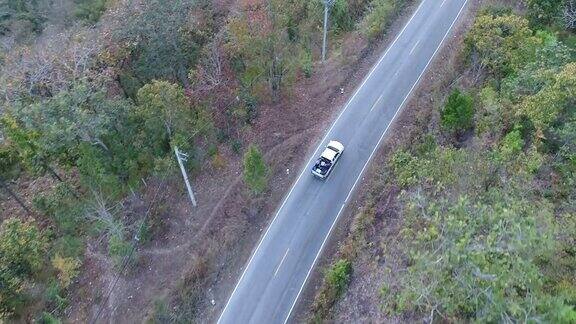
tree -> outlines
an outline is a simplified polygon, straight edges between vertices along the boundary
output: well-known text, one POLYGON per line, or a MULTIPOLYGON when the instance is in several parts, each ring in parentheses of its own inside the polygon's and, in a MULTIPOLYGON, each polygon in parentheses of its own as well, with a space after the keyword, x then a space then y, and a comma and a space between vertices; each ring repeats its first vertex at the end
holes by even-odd
POLYGON ((576 29, 576 1, 574 0, 566 0, 564 6, 563 12, 563 16, 564 24, 567 29, 576 29))
POLYGON ((267 179, 269 171, 266 165, 262 155, 259 149, 254 145, 250 145, 247 151, 244 156, 244 180, 250 189, 254 194, 258 194, 263 193, 267 186, 267 179))
POLYGON ((551 34, 544 32, 538 32, 539 37, 545 40, 543 46, 537 49, 534 60, 530 62, 526 62, 526 65, 522 67, 514 74, 509 76, 503 81, 501 90, 502 94, 515 101, 521 100, 524 96, 536 94, 546 86, 553 82, 557 74, 563 69, 565 65, 573 61, 573 51, 567 46, 560 42, 551 34))
POLYGON ((285 44, 290 44, 288 27, 293 21, 285 8, 294 4, 279 0, 267 1, 258 0, 254 1, 243 0, 241 4, 241 10, 238 15, 233 17, 228 24, 228 31, 230 35, 228 46, 232 56, 241 62, 238 67, 237 72, 240 76, 241 85, 251 91, 263 80, 274 95, 282 88, 286 76, 293 67, 290 63, 289 48, 285 44))
POLYGON ((513 14, 499 15, 494 15, 485 13, 478 16, 472 28, 466 38, 466 42, 473 53, 477 53, 481 64, 488 67, 494 73, 498 75, 507 75, 523 66, 533 58, 539 39, 532 36, 532 31, 529 27, 529 22, 524 18, 513 14))
POLYGON ((76 4, 76 7, 74 11, 74 15, 78 18, 92 24, 96 23, 102 15, 106 9, 106 0, 75 0, 76 4))
POLYGON ((570 63, 565 66, 555 77, 553 82, 534 95, 525 97, 518 107, 517 114, 526 116, 531 119, 535 126, 539 131, 541 135, 566 109, 573 108, 574 102, 574 98, 576 98, 576 63, 570 63))
POLYGON ((441 113, 441 118, 442 126, 451 131, 464 131, 472 127, 474 111, 473 106, 473 100, 471 96, 460 92, 458 89, 454 89, 450 96, 449 96, 444 108, 441 113))
POLYGON ((184 149, 189 148, 191 139, 200 134, 204 134, 212 128, 211 117, 201 109, 191 106, 181 86, 164 81, 154 81, 141 88, 138 92, 138 106, 135 112, 134 116, 142 128, 137 139, 140 146, 153 148, 154 156, 162 156, 170 150, 170 145, 176 143, 179 147, 184 149))
POLYGON ((0 319, 10 315, 14 308, 19 295, 26 288, 26 283, 36 272, 40 270, 44 262, 44 256, 47 249, 47 239, 43 233, 31 222, 24 222, 15 218, 9 218, 3 222, 0 228, 0 319))
POLYGON ((151 83, 147 84, 138 91, 138 113, 142 119, 146 128, 148 129, 147 135, 153 135, 156 133, 164 134, 161 136, 169 138, 173 136, 175 132, 182 130, 190 118, 191 107, 187 100, 182 87, 177 84, 173 84, 166 81, 159 81, 155 80, 151 83))
POLYGON ((554 23, 560 16, 561 11, 564 0, 527 0, 528 14, 533 21, 539 24, 548 25, 554 23))
POLYGON ((190 68, 196 64, 201 48, 207 40, 212 31, 208 15, 204 16, 195 0, 176 0, 168 2, 161 0, 150 0, 140 4, 137 11, 132 4, 127 3, 115 22, 112 30, 114 43, 130 44, 131 56, 130 70, 140 82, 146 83, 156 79, 179 80, 184 86, 188 84, 187 75, 190 68), (203 20, 208 20, 207 24, 198 22, 203 20))

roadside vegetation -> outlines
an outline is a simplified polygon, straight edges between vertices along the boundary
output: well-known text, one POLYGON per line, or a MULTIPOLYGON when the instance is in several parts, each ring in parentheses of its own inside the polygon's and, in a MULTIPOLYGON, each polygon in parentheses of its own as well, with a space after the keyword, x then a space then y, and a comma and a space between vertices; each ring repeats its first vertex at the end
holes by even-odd
MULTIPOLYGON (((410 141, 416 145, 407 145, 393 152, 384 168, 379 169, 364 208, 370 209, 393 196, 400 224, 391 235, 370 234, 382 248, 376 249, 357 244, 350 262, 364 258, 385 258, 391 260, 376 266, 384 279, 378 287, 370 287, 378 297, 378 312, 385 318, 457 322, 531 322, 572 323, 576 321, 575 241, 576 221, 576 51, 574 28, 574 1, 527 1, 520 12, 504 5, 484 7, 478 14, 465 39, 462 55, 465 59, 464 73, 451 83, 427 130, 410 141), (384 193, 383 187, 396 189, 384 193)), ((346 251, 358 235, 354 231, 338 254, 351 255, 346 251)), ((321 318, 331 318, 337 314, 322 310, 321 318)))
MULTIPOLYGON (((243 168, 244 189, 253 198, 267 193, 272 170, 265 154, 257 144, 261 139, 244 136, 258 121, 261 105, 283 102, 289 96, 298 81, 312 76, 318 64, 321 38, 322 6, 320 2, 300 1, 236 1, 232 5, 211 1, 176 0, 169 3, 157 0, 139 2, 118 0, 0 0, 0 204, 0 320, 57 322, 69 314, 65 311, 85 300, 98 303, 97 314, 107 305, 108 291, 94 291, 85 260, 87 256, 97 259, 117 276, 126 276, 140 265, 137 246, 162 239, 170 209, 163 197, 168 187, 180 181, 173 146, 188 154, 185 166, 193 179, 203 172, 222 172, 230 162, 239 161, 243 168)), ((335 58, 341 57, 340 46, 345 36, 353 33, 368 40, 379 39, 406 1, 394 0, 337 0, 332 11, 330 34, 335 58)), ((204 281, 212 264, 200 260, 193 265, 178 291, 158 301, 152 319, 190 322, 196 315, 204 281)), ((348 266, 335 270, 335 295, 339 295, 348 280, 348 266)))

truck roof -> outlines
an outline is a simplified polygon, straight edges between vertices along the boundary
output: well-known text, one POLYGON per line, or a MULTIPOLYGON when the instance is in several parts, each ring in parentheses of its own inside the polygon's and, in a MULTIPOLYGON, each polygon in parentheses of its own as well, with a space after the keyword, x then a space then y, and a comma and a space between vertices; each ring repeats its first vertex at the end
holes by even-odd
POLYGON ((334 158, 337 152, 332 149, 328 148, 326 148, 321 155, 321 157, 328 159, 329 161, 333 161, 334 158))

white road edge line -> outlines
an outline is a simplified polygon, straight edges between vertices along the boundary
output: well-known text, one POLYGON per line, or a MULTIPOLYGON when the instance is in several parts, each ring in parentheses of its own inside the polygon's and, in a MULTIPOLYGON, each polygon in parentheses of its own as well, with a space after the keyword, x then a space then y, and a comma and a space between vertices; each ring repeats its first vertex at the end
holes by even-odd
POLYGON ((274 273, 273 277, 275 277, 276 276, 284 261, 286 257, 287 256, 290 249, 288 248, 285 253, 283 257, 277 267, 274 273))
POLYGON ((440 6, 440 8, 442 8, 446 1, 447 0, 443 0, 440 6))
POLYGON ((420 42, 420 40, 418 40, 409 53, 409 55, 413 55, 412 54, 419 44, 420 42))
MULTIPOLYGON (((393 122, 397 115, 402 109, 404 104, 411 94, 411 93, 418 83, 432 61, 456 22, 467 4, 468 0, 465 0, 455 19, 451 24, 448 30, 430 59, 407 95, 396 112, 380 138, 377 144, 352 187, 345 201, 348 200, 354 190, 357 183, 361 177, 366 167, 369 163, 378 148, 388 129, 393 122)), ((315 266, 318 258, 321 254, 325 244, 339 218, 339 217, 345 206, 345 203, 339 211, 329 230, 328 234, 324 239, 322 244, 315 258, 311 267, 308 272, 302 285, 294 301, 286 318, 283 323, 287 323, 303 289, 308 279, 311 272, 315 266)))
POLYGON ((228 306, 230 301, 234 295, 253 259, 267 235, 270 229, 274 223, 283 207, 297 184, 304 173, 306 173, 308 165, 312 162, 324 142, 340 118, 344 113, 364 85, 370 78, 373 73, 387 55, 390 50, 401 36, 410 23, 417 14, 422 6, 427 0, 422 0, 422 1, 416 10, 401 31, 388 48, 379 60, 374 66, 368 75, 357 89, 346 105, 318 145, 311 157, 305 165, 302 171, 297 179, 294 183, 291 188, 270 224, 269 224, 267 229, 256 248, 253 252, 240 277, 221 314, 217 322, 219 324, 228 306))

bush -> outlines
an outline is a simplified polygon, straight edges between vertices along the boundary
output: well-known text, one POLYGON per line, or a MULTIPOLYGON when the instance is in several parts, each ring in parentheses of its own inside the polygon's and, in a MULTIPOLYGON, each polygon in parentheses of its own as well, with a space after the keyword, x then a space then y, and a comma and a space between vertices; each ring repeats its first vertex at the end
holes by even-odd
POLYGON ((45 312, 42 313, 41 323, 44 324, 61 324, 61 321, 56 317, 49 313, 45 312))
POLYGON ((44 255, 47 249, 47 239, 43 233, 31 222, 23 222, 19 219, 13 218, 9 218, 3 222, 0 228, 0 321, 11 314, 19 302, 20 295, 25 288, 28 280, 40 270, 44 262, 44 255))
POLYGON ((310 51, 309 50, 305 50, 303 51, 302 52, 300 62, 302 71, 303 71, 305 77, 308 78, 312 76, 313 70, 313 64, 312 55, 310 51))
POLYGON ((541 25, 545 25, 553 23, 561 16, 561 12, 562 4, 566 1, 560 0, 527 0, 528 14, 530 18, 533 23, 541 25))
POLYGON ((5 144, 0 144, 0 178, 8 179, 15 178, 18 176, 20 170, 19 165, 19 157, 15 147, 11 145, 5 144))
POLYGON ((51 279, 48 284, 44 293, 44 297, 48 304, 49 308, 54 308, 61 311, 65 309, 68 305, 68 300, 62 296, 62 288, 57 280, 51 279))
POLYGON ((326 278, 328 285, 334 289, 336 296, 340 296, 344 291, 349 282, 352 270, 352 266, 349 260, 341 259, 337 261, 327 273, 326 278))
POLYGON ((79 19, 86 21, 88 23, 93 24, 97 22, 100 18, 106 9, 106 0, 76 0, 75 16, 79 19))
POLYGON ((473 124, 473 117, 474 113, 473 106, 473 100, 471 96, 460 92, 458 89, 455 89, 449 97, 444 108, 441 113, 441 122, 443 127, 451 131, 464 131, 470 129, 473 124))
POLYGON ((372 0, 368 14, 363 19, 360 24, 361 31, 369 38, 376 38, 381 36, 386 27, 391 23, 391 19, 397 10, 398 8, 398 0, 372 0))
POLYGON ((506 158, 510 158, 519 153, 522 149, 524 145, 524 141, 522 138, 521 130, 517 127, 512 131, 507 134, 503 139, 501 145, 501 154, 506 158))
POLYGON ((324 282, 318 294, 312 307, 314 315, 314 319, 313 322, 321 322, 322 318, 326 317, 330 309, 342 294, 349 283, 352 270, 351 262, 345 259, 340 259, 333 264, 326 272, 324 282))
POLYGON ((125 260, 126 257, 130 256, 132 251, 132 247, 129 242, 126 241, 121 237, 117 235, 112 235, 108 242, 108 251, 114 262, 117 267, 120 267, 125 260))
POLYGON ((69 257, 62 257, 58 254, 52 259, 52 264, 54 268, 58 271, 58 278, 63 288, 67 288, 75 277, 79 274, 79 268, 81 263, 78 259, 69 257))
POLYGON ((264 161, 262 154, 258 148, 254 145, 250 145, 247 151, 244 156, 244 180, 250 189, 254 194, 260 194, 266 190, 269 170, 264 161))

